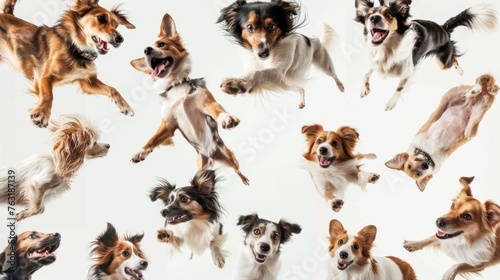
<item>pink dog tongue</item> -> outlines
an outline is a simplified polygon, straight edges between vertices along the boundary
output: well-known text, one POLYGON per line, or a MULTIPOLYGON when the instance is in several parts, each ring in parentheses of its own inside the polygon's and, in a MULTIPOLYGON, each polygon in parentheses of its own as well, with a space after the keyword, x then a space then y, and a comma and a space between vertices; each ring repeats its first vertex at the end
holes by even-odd
POLYGON ((383 36, 385 33, 386 32, 376 31, 374 33, 373 32, 372 41, 377 42, 381 41, 383 36))
POLYGON ((442 231, 438 230, 437 233, 437 235, 441 237, 446 235, 446 233, 442 231))
POLYGON ((329 163, 329 159, 326 158, 322 156, 320 158, 320 164, 325 165, 327 165, 329 163))
POLYGON ((165 69, 165 65, 163 63, 159 63, 161 64, 157 65, 152 73, 154 76, 158 76, 159 73, 164 69, 165 69))

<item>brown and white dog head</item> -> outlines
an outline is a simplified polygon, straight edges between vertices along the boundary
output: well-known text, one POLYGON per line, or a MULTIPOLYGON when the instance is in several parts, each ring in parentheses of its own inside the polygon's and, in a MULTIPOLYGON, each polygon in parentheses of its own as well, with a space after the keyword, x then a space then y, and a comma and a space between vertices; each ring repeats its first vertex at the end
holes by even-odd
POLYGON ((383 43, 394 34, 402 34, 408 28, 410 15, 409 11, 410 9, 411 0, 380 0, 380 6, 374 7, 374 0, 355 0, 356 14, 355 20, 363 24, 365 27, 364 33, 368 41, 370 41, 372 45, 379 45, 383 43))
POLYGON ((47 234, 35 231, 26 231, 13 238, 9 244, 0 255, 0 261, 2 265, 2 271, 11 276, 18 276, 11 279, 29 279, 34 272, 44 266, 52 264, 56 260, 56 256, 54 252, 58 249, 61 239, 61 235, 58 233, 53 233, 47 234))
POLYGON ((163 78, 168 77, 173 79, 179 77, 182 72, 189 74, 190 70, 190 64, 186 60, 188 53, 184 47, 181 38, 177 32, 176 25, 172 17, 167 12, 163 18, 160 27, 159 39, 150 46, 146 47, 144 51, 145 56, 131 61, 131 65, 136 69, 151 75, 155 78, 163 78))
POLYGON ((116 30, 119 25, 123 25, 129 29, 135 29, 134 25, 130 23, 124 13, 117 7, 112 8, 110 11, 102 7, 98 4, 100 0, 76 0, 71 9, 64 14, 61 22, 67 29, 72 31, 73 41, 83 49, 93 48, 100 54, 106 54, 109 50, 109 44, 116 48, 119 47, 124 40, 123 36, 116 30))
POLYGON ((355 129, 345 126, 340 127, 336 132, 332 131, 325 131, 322 126, 318 124, 306 126, 302 126, 302 133, 306 137, 307 145, 307 150, 303 155, 308 161, 317 162, 320 167, 327 168, 336 162, 341 162, 355 158, 354 149, 357 143, 359 135, 355 129))
POLYGON ((415 180, 416 184, 421 191, 424 191, 427 184, 433 176, 433 174, 436 170, 435 163, 428 156, 421 154, 415 154, 409 155, 407 152, 398 154, 392 159, 384 164, 389 168, 405 172, 407 175, 415 180))
POLYGON ((496 96, 497 92, 498 92, 499 88, 495 81, 494 77, 488 74, 484 74, 486 75, 479 76, 476 80, 476 82, 469 92, 466 93, 465 98, 466 98, 470 99, 480 95, 488 95, 492 97, 496 96))

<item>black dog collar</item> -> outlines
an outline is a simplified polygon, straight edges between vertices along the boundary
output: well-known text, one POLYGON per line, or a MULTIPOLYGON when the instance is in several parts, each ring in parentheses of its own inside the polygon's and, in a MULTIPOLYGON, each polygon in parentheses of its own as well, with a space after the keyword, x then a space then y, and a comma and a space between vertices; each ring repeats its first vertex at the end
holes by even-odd
POLYGON ((188 77, 187 77, 178 82, 179 83, 174 83, 167 88, 163 93, 160 93, 160 96, 165 97, 167 96, 168 91, 172 90, 175 87, 184 84, 188 84, 191 88, 191 89, 190 93, 195 90, 196 90, 198 86, 197 85, 198 80, 202 80, 200 79, 192 79, 188 77))

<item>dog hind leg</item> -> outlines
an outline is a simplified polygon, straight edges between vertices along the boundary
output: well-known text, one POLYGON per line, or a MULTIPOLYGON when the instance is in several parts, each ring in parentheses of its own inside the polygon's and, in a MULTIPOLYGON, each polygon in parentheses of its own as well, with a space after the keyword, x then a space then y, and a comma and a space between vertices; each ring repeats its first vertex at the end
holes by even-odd
POLYGON ((83 92, 90 94, 97 94, 104 95, 111 99, 118 107, 123 115, 133 116, 134 114, 133 110, 126 101, 115 88, 109 86, 100 81, 96 76, 92 76, 85 79, 78 80, 80 86, 83 92))
POLYGON ((242 182, 246 185, 249 185, 249 180, 243 175, 239 169, 239 164, 233 152, 223 144, 221 147, 220 145, 217 151, 216 151, 212 157, 214 160, 219 161, 223 164, 232 168, 235 172, 240 178, 242 182))
POLYGON ((401 97, 402 94, 405 89, 405 85, 406 85, 409 79, 409 77, 407 77, 401 79, 396 90, 394 94, 389 101, 386 106, 385 110, 388 111, 392 110, 394 108, 401 97))
POLYGON ((221 269, 223 268, 225 264, 225 260, 228 255, 227 251, 222 249, 227 237, 226 234, 220 234, 216 233, 214 239, 210 242, 210 246, 212 258, 214 263, 217 267, 221 269))
POLYGON ((326 48, 322 46, 320 46, 314 50, 313 59, 313 64, 317 66, 319 68, 326 74, 334 79, 338 88, 340 92, 344 92, 345 89, 343 84, 338 77, 335 70, 333 62, 326 48))
POLYGON ((167 122, 162 120, 162 122, 156 133, 152 137, 141 150, 133 156, 131 160, 134 164, 144 160, 155 148, 161 145, 173 145, 172 138, 177 127, 176 121, 171 121, 167 122))

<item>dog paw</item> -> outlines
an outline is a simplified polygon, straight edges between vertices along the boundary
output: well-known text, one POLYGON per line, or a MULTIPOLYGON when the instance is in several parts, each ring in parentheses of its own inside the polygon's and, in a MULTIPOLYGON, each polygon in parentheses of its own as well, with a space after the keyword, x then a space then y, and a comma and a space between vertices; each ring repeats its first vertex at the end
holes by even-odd
POLYGON ((212 258, 214 263, 218 268, 222 269, 224 267, 225 263, 225 255, 224 253, 219 251, 214 253, 212 250, 212 258))
POLYGON ((219 117, 218 119, 221 126, 225 129, 230 129, 235 127, 239 124, 240 120, 236 117, 228 114, 229 113, 222 113, 219 117))
POLYGON ((389 111, 395 108, 396 105, 398 101, 398 97, 392 97, 387 104, 385 108, 385 111, 389 111))
POLYGON ((221 90, 229 94, 235 94, 244 93, 247 91, 246 80, 242 79, 230 78, 224 80, 220 86, 221 90))
POLYGON ((345 90, 345 88, 343 84, 340 80, 337 80, 336 82, 337 88, 338 86, 339 91, 343 93, 345 90))
POLYGON ((16 221, 18 222, 26 218, 31 216, 32 214, 26 209, 16 214, 16 221))
POLYGON ((341 199, 333 199, 331 203, 331 207, 333 211, 338 212, 341 210, 343 205, 344 205, 344 201, 341 199))
POLYGON ((418 251, 418 250, 422 249, 418 244, 418 242, 410 241, 405 240, 403 245, 404 249, 405 249, 410 252, 418 251))
POLYGON ((31 110, 30 115, 31 118, 34 125, 41 128, 44 128, 48 126, 48 122, 50 117, 50 110, 49 110, 42 108, 36 108, 31 110))
POLYGON ((171 241, 173 239, 174 235, 172 231, 164 228, 157 230, 157 239, 159 242, 163 242, 167 243, 171 241))
POLYGON ((380 176, 379 174, 374 173, 370 173, 368 177, 368 183, 374 184, 379 180, 380 176))
POLYGON ((300 101, 298 105, 299 110, 300 109, 303 109, 305 106, 305 101, 300 101))
POLYGON ((370 91, 370 89, 368 88, 366 88, 361 92, 360 97, 363 98, 369 95, 370 91))
POLYGON ((131 162, 136 163, 140 162, 146 159, 146 157, 152 152, 149 150, 144 150, 144 149, 134 155, 131 160, 131 162))
POLYGON ((134 116, 134 112, 132 108, 128 105, 129 104, 125 102, 123 103, 117 103, 117 105, 119 108, 121 113, 127 116, 131 116, 130 117, 134 116))

